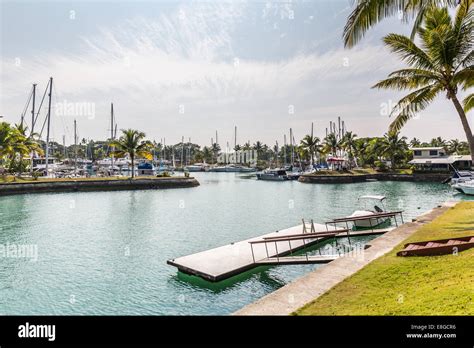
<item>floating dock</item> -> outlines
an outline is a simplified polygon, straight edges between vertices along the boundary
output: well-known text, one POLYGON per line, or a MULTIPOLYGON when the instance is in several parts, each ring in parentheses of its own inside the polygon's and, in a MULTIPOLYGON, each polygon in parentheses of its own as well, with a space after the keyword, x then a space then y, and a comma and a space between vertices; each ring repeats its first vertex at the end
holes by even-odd
POLYGON ((316 263, 327 263, 336 259, 339 255, 286 256, 297 251, 308 247, 329 238, 349 237, 364 235, 383 234, 391 229, 383 229, 356 231, 350 231, 329 225, 314 223, 307 237, 301 238, 302 234, 306 232, 306 226, 303 224, 223 246, 174 259, 168 260, 167 264, 177 267, 179 271, 188 274, 195 275, 212 282, 217 282, 259 266, 266 265, 301 264, 316 263), (322 233, 321 237, 314 237, 318 233, 322 233), (310 238, 311 232, 316 232, 310 238))

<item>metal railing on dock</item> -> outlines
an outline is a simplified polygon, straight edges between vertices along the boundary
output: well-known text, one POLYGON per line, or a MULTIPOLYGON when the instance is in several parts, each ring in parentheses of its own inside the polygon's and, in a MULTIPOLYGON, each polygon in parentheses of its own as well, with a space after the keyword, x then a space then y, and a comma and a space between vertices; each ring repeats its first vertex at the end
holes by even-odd
POLYGON ((369 225, 368 227, 371 231, 375 231, 374 227, 376 227, 384 223, 384 221, 380 222, 380 220, 394 219, 395 224, 398 228, 397 216, 401 216, 400 217, 402 224, 404 223, 403 216, 403 211, 399 211, 383 212, 364 215, 358 216, 346 217, 336 218, 329 221, 325 222, 326 228, 329 232, 328 225, 332 225, 335 229, 338 228, 337 223, 345 223, 347 229, 349 229, 349 222, 353 222, 355 226, 358 221, 368 221, 369 225), (371 223, 375 220, 376 224, 371 223))
POLYGON ((347 233, 348 238, 350 238, 349 229, 339 229, 315 232, 315 230, 313 221, 311 220, 310 232, 307 232, 307 227, 303 219, 303 233, 277 236, 264 237, 260 240, 253 241, 249 241, 252 253, 252 258, 254 263, 258 263, 273 264, 277 263, 286 264, 291 264, 298 263, 298 259, 302 263, 311 263, 328 262, 334 259, 334 257, 323 256, 320 249, 319 251, 319 256, 309 256, 307 253, 303 256, 296 257, 292 256, 293 260, 290 261, 286 255, 293 255, 294 252, 305 248, 319 240, 330 237, 333 237, 337 245, 337 241, 336 236, 343 233, 347 233), (266 259, 256 260, 253 246, 257 244, 265 244, 266 259), (289 249, 284 252, 279 252, 277 244, 282 242, 288 242, 289 249), (268 248, 268 244, 273 244, 275 248, 275 255, 270 255, 268 248), (297 247, 292 246, 291 241, 301 241, 304 242, 297 247), (308 240, 316 240, 312 242, 308 242, 308 240))

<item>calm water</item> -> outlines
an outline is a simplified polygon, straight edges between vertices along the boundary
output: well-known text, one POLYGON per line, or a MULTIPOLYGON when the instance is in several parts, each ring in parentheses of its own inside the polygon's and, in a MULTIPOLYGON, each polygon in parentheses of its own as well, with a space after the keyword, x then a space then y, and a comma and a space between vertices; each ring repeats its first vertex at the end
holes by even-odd
POLYGON ((0 314, 134 314, 139 315, 228 314, 318 267, 317 265, 267 267, 232 279, 217 285, 179 274, 174 267, 166 265, 166 260, 299 224, 302 217, 320 222, 332 217, 349 214, 354 210, 358 196, 365 194, 382 194, 388 196, 388 208, 406 210, 406 219, 417 215, 446 200, 459 197, 446 185, 419 183, 381 182, 335 185, 314 185, 295 182, 262 182, 231 173, 199 173, 195 175, 202 184, 196 188, 168 190, 47 194, 0 197, 0 244, 35 244, 39 250, 37 262, 27 258, 0 258, 0 314))

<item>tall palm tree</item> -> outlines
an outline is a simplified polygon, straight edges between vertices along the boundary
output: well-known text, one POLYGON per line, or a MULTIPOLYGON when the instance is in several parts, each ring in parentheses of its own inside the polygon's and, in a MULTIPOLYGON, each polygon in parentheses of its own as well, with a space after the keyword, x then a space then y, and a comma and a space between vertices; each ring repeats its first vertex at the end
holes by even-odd
POLYGON ((390 126, 390 131, 399 131, 406 123, 410 119, 420 111, 424 109, 442 92, 446 93, 446 98, 452 102, 458 114, 465 132, 472 156, 474 156, 474 141, 472 132, 465 113, 473 106, 473 93, 464 100, 464 109, 458 98, 458 88, 466 90, 474 85, 474 69, 473 65, 474 57, 473 49, 474 43, 473 0, 462 0, 458 7, 454 19, 451 18, 447 8, 431 8, 426 11, 424 27, 419 28, 417 32, 421 41, 420 45, 414 44, 408 37, 396 34, 390 34, 384 38, 384 42, 393 52, 398 54, 411 67, 392 72, 388 78, 376 84, 373 88, 405 90, 415 90, 400 100, 392 111, 390 116, 397 116, 390 126))
POLYGON ((311 164, 315 163, 314 162, 314 155, 320 153, 322 146, 320 143, 320 139, 318 137, 307 134, 301 141, 300 144, 309 154, 311 160, 311 164))
POLYGON ((261 158, 261 156, 264 150, 264 146, 262 142, 258 141, 257 140, 255 144, 254 142, 253 148, 257 153, 257 158, 261 158))
POLYGON ((393 16, 396 14, 402 15, 405 22, 414 18, 414 23, 411 35, 412 40, 413 39, 427 12, 431 8, 435 6, 456 6, 460 0, 357 0, 355 8, 348 17, 343 33, 344 46, 351 48, 364 36, 368 29, 372 27, 385 18, 393 16))
POLYGON ((384 133, 384 137, 382 141, 380 149, 382 155, 388 157, 391 162, 391 168, 394 169, 396 168, 397 158, 402 157, 404 153, 408 150, 408 146, 406 142, 406 137, 399 137, 399 132, 389 132, 385 134, 384 133))
POLYGON ((144 140, 146 134, 137 130, 129 129, 122 129, 122 134, 119 139, 112 141, 111 144, 114 148, 114 155, 118 157, 123 157, 127 155, 130 157, 132 166, 132 178, 134 178, 134 172, 135 174, 134 165, 136 156, 143 157, 150 160, 152 159, 152 155, 150 151, 152 147, 152 142, 144 140))

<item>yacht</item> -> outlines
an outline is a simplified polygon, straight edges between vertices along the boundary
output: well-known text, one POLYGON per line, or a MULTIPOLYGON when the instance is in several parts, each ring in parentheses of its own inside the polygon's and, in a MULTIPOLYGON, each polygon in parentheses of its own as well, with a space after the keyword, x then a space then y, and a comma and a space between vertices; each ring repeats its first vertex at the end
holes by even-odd
POLYGON ((289 180, 287 173, 284 169, 268 169, 258 173, 256 175, 258 180, 278 181, 282 181, 289 180))
POLYGON ((462 193, 468 195, 474 195, 474 180, 470 180, 470 181, 459 182, 451 186, 453 187, 453 188, 462 193))

